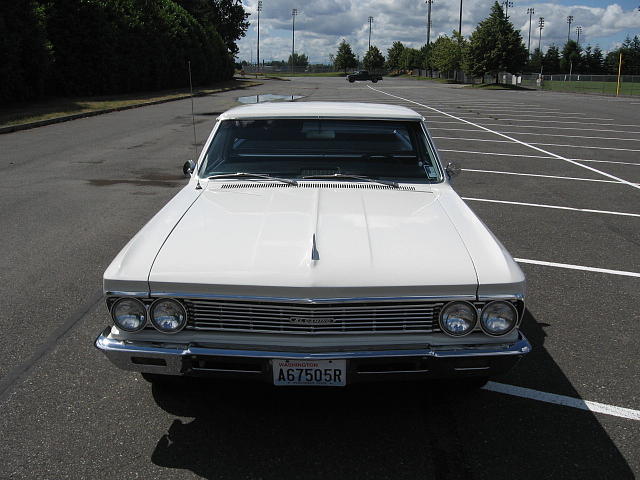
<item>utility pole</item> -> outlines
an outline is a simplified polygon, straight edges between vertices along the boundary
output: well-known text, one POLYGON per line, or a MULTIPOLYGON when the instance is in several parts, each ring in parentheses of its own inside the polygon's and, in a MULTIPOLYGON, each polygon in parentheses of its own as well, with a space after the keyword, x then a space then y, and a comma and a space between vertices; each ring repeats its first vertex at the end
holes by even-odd
POLYGON ((528 58, 530 58, 531 54, 530 54, 531 34, 532 19, 532 15, 536 13, 535 12, 534 8, 529 8, 527 9, 527 13, 529 16, 529 25, 528 46, 528 58))
POLYGON ((512 1, 508 1, 508 0, 502 3, 505 5, 505 19, 508 19, 508 8, 514 6, 514 4, 512 1))
POLYGON ((580 44, 580 37, 582 30, 582 26, 578 26, 576 27, 577 37, 577 41, 578 47, 580 44))
POLYGON ((369 27, 369 36, 368 47, 369 51, 371 47, 371 39, 372 23, 374 19, 373 15, 368 17, 369 27))
POLYGON ((430 39, 431 23, 431 13, 433 0, 426 0, 428 7, 427 29, 427 45, 431 44, 430 43, 430 39))
POLYGON ((257 60, 258 72, 260 72, 260 13, 262 9, 262 4, 263 4, 262 0, 258 0, 257 10, 258 14, 257 19, 257 60))
POLYGON ((571 16, 567 16, 567 23, 569 24, 567 41, 571 40, 570 39, 571 25, 572 21, 573 23, 574 17, 570 15, 571 16))
POLYGON ((294 8, 293 10, 292 8, 292 44, 291 65, 291 71, 293 74, 294 66, 294 62, 295 40, 295 18, 298 14, 298 9, 294 8))

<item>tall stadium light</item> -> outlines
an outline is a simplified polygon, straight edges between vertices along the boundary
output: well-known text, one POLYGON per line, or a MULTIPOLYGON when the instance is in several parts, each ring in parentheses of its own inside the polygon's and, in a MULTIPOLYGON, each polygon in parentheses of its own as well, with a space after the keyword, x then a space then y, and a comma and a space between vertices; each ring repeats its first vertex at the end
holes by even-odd
POLYGON ((574 17, 570 15, 571 16, 567 16, 567 22, 569 25, 568 32, 568 36, 567 41, 571 40, 570 39, 571 25, 572 21, 573 23, 574 17))
POLYGON ((514 6, 514 3, 511 1, 507 1, 509 0, 505 1, 504 0, 503 4, 505 7, 505 18, 508 19, 508 8, 514 6))
POLYGON ((535 12, 534 8, 529 8, 527 9, 527 13, 529 16, 529 26, 528 45, 528 56, 530 59, 530 50, 531 36, 532 16, 535 12))
POLYGON ((430 39, 431 23, 431 16, 432 4, 434 0, 427 0, 424 2, 428 5, 427 26, 427 45, 431 44, 430 43, 430 39))
POLYGON ((577 41, 578 47, 580 44, 580 36, 582 32, 582 26, 577 26, 576 29, 577 37, 577 41))
POLYGON ((462 23, 463 5, 463 0, 460 0, 459 19, 459 34, 462 35, 461 31, 462 23))
POLYGON ((544 17, 540 17, 539 20, 538 24, 539 26, 539 44, 538 49, 542 54, 541 47, 541 42, 542 30, 544 27, 544 21, 545 23, 544 17))
POLYGON ((369 36, 368 47, 370 50, 371 46, 371 39, 372 23, 374 19, 373 15, 368 17, 369 27, 369 36))
POLYGON ((291 71, 293 74, 294 66, 294 62, 295 40, 295 18, 298 14, 298 9, 294 8, 293 10, 292 8, 292 44, 291 65, 291 71))
POLYGON ((262 0, 258 0, 257 11, 257 60, 258 72, 260 72, 260 13, 262 10, 262 4, 263 4, 262 0))

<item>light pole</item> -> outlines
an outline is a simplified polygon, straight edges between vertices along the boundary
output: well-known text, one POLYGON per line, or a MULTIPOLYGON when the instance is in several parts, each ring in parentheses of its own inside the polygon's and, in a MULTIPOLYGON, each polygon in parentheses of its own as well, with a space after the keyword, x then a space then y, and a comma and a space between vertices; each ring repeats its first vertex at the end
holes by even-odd
POLYGON ((430 43, 431 20, 431 12, 433 0, 426 0, 426 2, 424 2, 428 5, 427 26, 427 45, 431 44, 430 43))
POLYGON ((534 8, 528 8, 527 10, 527 14, 528 14, 530 18, 529 25, 528 45, 528 55, 530 59, 530 52, 531 34, 532 16, 535 12, 534 8))
POLYGON ((260 72, 260 46, 259 48, 260 42, 260 13, 262 10, 262 4, 263 4, 262 0, 258 0, 257 10, 258 14, 257 19, 257 60, 258 72, 260 72))
POLYGON ((580 44, 580 37, 582 30, 582 26, 578 26, 576 27, 577 37, 577 41, 578 47, 580 44))
POLYGON ((505 5, 505 18, 508 19, 508 8, 514 6, 514 4, 512 1, 508 1, 508 0, 502 3, 505 5))
POLYGON ((542 30, 544 27, 544 17, 540 17, 539 20, 538 24, 539 26, 539 44, 538 49, 542 55, 541 46, 541 40, 542 30))
POLYGON ((295 40, 295 18, 298 14, 298 9, 294 8, 293 10, 292 8, 292 44, 291 65, 291 72, 293 73, 294 62, 295 40))
POLYGON ((570 39, 571 25, 572 21, 573 23, 574 17, 570 15, 571 16, 567 16, 567 22, 569 25, 568 32, 568 36, 567 41, 571 40, 570 39))
POLYGON ((373 15, 368 17, 369 25, 369 38, 368 47, 370 51, 371 45, 371 39, 372 23, 374 19, 373 15))
POLYGON ((459 34, 462 35, 461 31, 462 21, 463 4, 463 0, 460 0, 459 19, 459 34))

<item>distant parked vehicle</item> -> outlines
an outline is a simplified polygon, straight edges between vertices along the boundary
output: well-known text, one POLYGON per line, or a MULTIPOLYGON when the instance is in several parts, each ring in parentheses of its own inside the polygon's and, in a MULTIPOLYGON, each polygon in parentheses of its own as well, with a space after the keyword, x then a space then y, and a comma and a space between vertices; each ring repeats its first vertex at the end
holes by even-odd
POLYGON ((374 83, 377 83, 377 81, 382 80, 382 76, 378 74, 371 74, 365 70, 361 70, 347 75, 347 80, 351 83, 358 81, 365 81, 370 80, 374 83))

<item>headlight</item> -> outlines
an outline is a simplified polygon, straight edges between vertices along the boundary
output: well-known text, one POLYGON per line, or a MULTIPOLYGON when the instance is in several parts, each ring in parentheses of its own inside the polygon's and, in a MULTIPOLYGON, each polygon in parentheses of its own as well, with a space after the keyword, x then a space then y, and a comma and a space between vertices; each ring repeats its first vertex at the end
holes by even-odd
POLYGON ((503 335, 511 331, 516 325, 518 317, 517 310, 511 303, 503 301, 492 301, 483 308, 480 321, 481 327, 486 334, 494 336, 503 335))
POLYGON ((124 297, 115 301, 111 308, 111 315, 116 326, 123 331, 134 332, 142 329, 146 325, 147 319, 147 313, 145 305, 139 300, 135 298, 128 298, 124 297))
POLYGON ((181 330, 186 325, 187 317, 186 311, 182 304, 175 300, 171 299, 159 299, 152 304, 150 310, 150 316, 153 326, 158 330, 164 333, 175 333, 181 330))
POLYGON ((440 314, 440 328, 446 333, 452 336, 463 336, 471 332, 477 323, 477 310, 473 305, 467 302, 455 301, 447 304, 442 310, 440 314))

